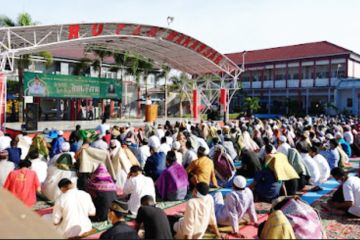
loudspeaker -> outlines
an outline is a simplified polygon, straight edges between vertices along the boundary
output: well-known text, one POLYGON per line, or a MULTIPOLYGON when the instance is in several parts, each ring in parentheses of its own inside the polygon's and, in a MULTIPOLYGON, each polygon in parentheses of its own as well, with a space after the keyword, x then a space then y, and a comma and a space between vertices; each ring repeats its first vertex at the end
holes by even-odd
POLYGON ((38 127, 38 122, 39 108, 39 104, 33 103, 27 103, 26 108, 26 123, 25 121, 26 130, 31 130, 36 131, 38 127))

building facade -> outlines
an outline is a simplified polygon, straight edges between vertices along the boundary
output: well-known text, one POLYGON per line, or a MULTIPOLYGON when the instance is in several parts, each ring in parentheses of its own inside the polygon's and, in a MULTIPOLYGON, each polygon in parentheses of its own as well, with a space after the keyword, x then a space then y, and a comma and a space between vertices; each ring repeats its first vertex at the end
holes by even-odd
POLYGON ((359 99, 360 95, 360 55, 354 52, 326 41, 281 47, 228 54, 226 55, 237 64, 242 65, 245 59, 245 72, 241 75, 240 79, 242 83, 242 90, 237 93, 232 100, 230 107, 231 111, 235 112, 241 110, 243 101, 245 96, 255 97, 259 97, 262 108, 261 113, 298 114, 316 114, 325 113, 332 114, 345 112, 357 115, 360 113, 359 99))

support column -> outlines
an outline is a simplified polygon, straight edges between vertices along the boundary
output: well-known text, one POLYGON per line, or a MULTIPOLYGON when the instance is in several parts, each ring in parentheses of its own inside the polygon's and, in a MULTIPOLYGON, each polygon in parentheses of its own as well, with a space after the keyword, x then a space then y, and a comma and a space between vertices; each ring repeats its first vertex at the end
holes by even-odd
MULTIPOLYGON (((329 62, 329 68, 328 69, 329 73, 328 84, 329 89, 331 85, 332 70, 331 63, 332 65, 332 60, 330 57, 329 62)), ((329 101, 330 103, 330 100, 329 101)))
POLYGON ((110 103, 110 118, 113 116, 115 103, 114 100, 111 100, 110 103))
POLYGON ((287 87, 286 92, 286 102, 287 100, 286 107, 286 113, 288 116, 289 112, 289 101, 290 103, 289 96, 289 90, 287 87))
POLYGON ((352 97, 353 101, 352 106, 352 113, 353 115, 357 115, 358 113, 358 102, 357 89, 353 88, 352 89, 352 97))
POLYGON ((271 91, 269 88, 268 93, 268 114, 272 113, 271 112, 271 91))
POLYGON ((306 114, 308 114, 309 108, 309 88, 307 88, 306 91, 306 100, 305 104, 306 108, 306 114))
POLYGON ((338 91, 335 87, 334 92, 334 106, 335 106, 340 110, 341 110, 340 107, 339 105, 338 107, 338 100, 337 102, 338 95, 337 97, 338 93, 338 91))

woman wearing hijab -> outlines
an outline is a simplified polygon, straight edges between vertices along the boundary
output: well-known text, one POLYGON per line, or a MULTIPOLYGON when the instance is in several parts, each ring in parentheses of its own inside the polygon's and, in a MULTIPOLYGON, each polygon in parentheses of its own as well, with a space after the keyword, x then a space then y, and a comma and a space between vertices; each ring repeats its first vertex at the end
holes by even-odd
POLYGON ((29 151, 30 153, 33 150, 37 149, 42 156, 46 159, 48 159, 49 155, 49 152, 48 145, 43 136, 39 134, 34 137, 31 145, 29 151))
POLYGON ((59 181, 64 178, 70 179, 73 183, 77 183, 77 175, 73 168, 73 159, 71 155, 69 154, 63 154, 57 159, 55 164, 49 166, 47 172, 47 176, 43 184, 42 185, 42 194, 47 197, 50 201, 54 201, 60 196, 61 192, 58 186, 59 181))
POLYGON ((107 220, 107 216, 108 210, 111 205, 112 201, 116 200, 116 187, 114 182, 112 178, 106 168, 104 164, 100 164, 96 170, 91 175, 87 187, 87 191, 91 196, 96 209, 96 215, 90 219, 93 221, 98 222, 107 220))

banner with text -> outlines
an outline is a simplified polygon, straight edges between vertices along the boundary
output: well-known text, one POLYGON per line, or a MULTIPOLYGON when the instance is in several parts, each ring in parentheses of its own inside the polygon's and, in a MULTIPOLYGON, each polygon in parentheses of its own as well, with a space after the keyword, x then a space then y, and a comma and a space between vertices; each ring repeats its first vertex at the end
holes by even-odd
POLYGON ((31 72, 24 72, 24 95, 27 96, 46 97, 73 98, 91 98, 114 99, 121 99, 122 95, 122 86, 119 79, 98 78, 69 75, 63 75, 43 74, 31 72))

